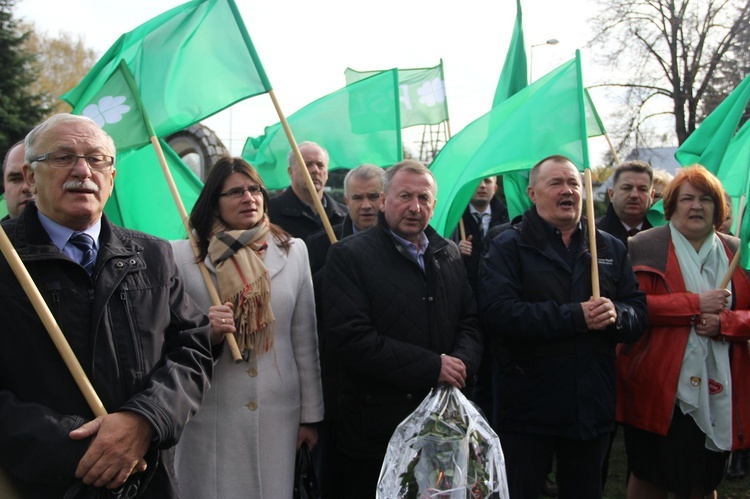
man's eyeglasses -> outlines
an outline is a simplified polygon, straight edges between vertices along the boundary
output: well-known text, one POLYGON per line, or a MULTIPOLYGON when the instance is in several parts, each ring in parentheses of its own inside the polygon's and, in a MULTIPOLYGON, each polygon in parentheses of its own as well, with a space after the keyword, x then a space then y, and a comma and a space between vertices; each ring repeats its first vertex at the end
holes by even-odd
POLYGON ((231 198, 240 198, 244 196, 245 192, 249 192, 253 197, 262 196, 263 190, 262 186, 256 185, 252 185, 245 187, 238 187, 232 188, 224 192, 219 194, 219 196, 231 198))
POLYGON ((32 158, 30 162, 39 162, 46 161, 52 168, 73 168, 82 158, 92 170, 101 171, 107 171, 111 169, 114 163, 115 158, 111 156, 102 154, 86 155, 78 155, 62 152, 48 153, 32 158))

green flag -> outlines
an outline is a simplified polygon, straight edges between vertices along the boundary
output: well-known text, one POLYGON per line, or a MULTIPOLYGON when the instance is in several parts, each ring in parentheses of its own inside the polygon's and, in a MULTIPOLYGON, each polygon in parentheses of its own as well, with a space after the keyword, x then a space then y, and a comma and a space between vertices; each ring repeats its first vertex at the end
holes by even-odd
POLYGON ((528 85, 528 71, 522 21, 522 12, 520 0, 517 0, 517 14, 511 40, 493 100, 493 107, 498 105, 524 88, 528 85))
MULTIPOLYGON (((517 0, 517 13, 511 40, 500 76, 493 101, 493 107, 497 106, 518 92, 527 87, 528 83, 528 72, 523 29, 521 2, 517 0)), ((527 194, 528 178, 528 171, 510 172, 504 175, 502 179, 504 193, 510 219, 522 214, 531 204, 527 194)))
MULTIPOLYGON (((523 30, 521 2, 517 0, 517 14, 510 45, 507 53, 493 101, 493 108, 528 85, 528 71, 523 30)), ((528 180, 528 170, 507 173, 503 175, 503 188, 510 219, 520 215, 532 206, 527 194, 528 180)), ((588 92, 584 89, 585 108, 587 124, 588 138, 606 134, 604 127, 588 92)))
POLYGON ((750 98, 750 76, 747 76, 732 92, 698 127, 683 143, 675 153, 675 159, 683 166, 699 163, 716 175, 718 171, 729 143, 735 135, 738 125, 750 98))
POLYGON ((4 194, 0 196, 0 218, 4 218, 8 214, 7 205, 4 198, 4 194))
POLYGON ((588 167, 588 154, 584 97, 580 67, 580 55, 577 51, 576 58, 561 66, 492 109, 491 111, 465 127, 445 145, 431 166, 439 187, 437 205, 431 225, 442 235, 450 234, 455 227, 479 180, 488 176, 528 169, 544 157, 555 154, 565 155, 581 169, 588 167))
POLYGON ((233 0, 194 0, 163 13, 120 37, 81 82, 61 97, 75 108, 93 101, 112 74, 121 59, 125 60, 138 86, 139 92, 157 135, 162 137, 187 127, 239 101, 271 90, 270 84, 233 0))
MULTIPOLYGON (((401 105, 401 126, 404 128, 416 125, 438 124, 448 119, 448 112, 445 91, 442 60, 439 65, 431 68, 415 69, 398 69, 399 96, 401 105)), ((377 74, 382 71, 366 71, 362 72, 348 68, 345 70, 346 84, 348 85, 377 74)))
MULTIPOLYGON (((118 155, 114 192, 105 207, 105 212, 112 222, 120 226, 145 232, 166 239, 183 239, 187 237, 182 220, 160 166, 154 148, 145 147, 140 149, 132 149, 118 155)), ((168 145, 165 141, 160 141, 166 160, 188 214, 194 205, 203 186, 201 181, 168 145)))
MULTIPOLYGON (((329 169, 352 168, 367 163, 385 167, 400 161, 403 156, 401 142, 397 70, 393 69, 349 85, 306 106, 289 116, 287 120, 297 141, 314 141, 326 149, 329 155, 329 169)), ((290 145, 280 123, 267 127, 263 136, 247 139, 242 156, 258 170, 268 189, 280 189, 288 186, 290 182, 287 172, 287 156, 290 150, 290 145)))
MULTIPOLYGON (((740 196, 745 195, 748 188, 748 171, 750 167, 750 133, 747 122, 738 132, 737 128, 750 98, 750 77, 748 75, 698 127, 675 152, 675 157, 682 166, 688 166, 697 163, 703 165, 719 179, 733 202, 733 211, 738 212, 740 196)), ((748 251, 745 250, 742 256, 744 267, 748 251)), ((740 230, 740 235, 745 235, 744 228, 740 230)), ((743 228, 747 218, 743 216, 743 228)), ((745 240, 743 237, 743 247, 746 247, 745 240)))
POLYGON ((92 119, 106 132, 113 138, 118 151, 124 151, 128 149, 145 145, 150 143, 150 134, 146 119, 143 115, 132 77, 125 62, 121 60, 107 81, 89 101, 80 101, 78 106, 73 109, 72 113, 86 116, 92 119))

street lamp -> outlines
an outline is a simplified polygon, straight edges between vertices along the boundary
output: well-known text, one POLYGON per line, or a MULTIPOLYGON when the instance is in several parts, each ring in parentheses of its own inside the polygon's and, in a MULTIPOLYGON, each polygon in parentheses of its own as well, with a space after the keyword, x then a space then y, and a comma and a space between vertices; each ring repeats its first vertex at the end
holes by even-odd
POLYGON ((533 49, 536 47, 548 45, 555 45, 560 42, 556 39, 552 38, 543 43, 535 44, 531 44, 529 52, 529 83, 533 82, 532 81, 533 59, 533 49))

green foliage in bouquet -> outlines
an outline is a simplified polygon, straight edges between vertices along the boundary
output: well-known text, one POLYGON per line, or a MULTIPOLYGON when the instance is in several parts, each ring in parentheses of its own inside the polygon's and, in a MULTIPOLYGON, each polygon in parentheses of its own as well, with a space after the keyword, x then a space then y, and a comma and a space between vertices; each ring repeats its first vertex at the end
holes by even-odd
POLYGON ((405 499, 416 499, 440 497, 443 490, 448 495, 458 487, 464 487, 461 477, 466 476, 466 497, 472 499, 480 499, 488 497, 490 476, 486 468, 486 456, 488 443, 478 431, 469 431, 467 423, 459 410, 453 403, 441 414, 433 413, 418 433, 413 436, 419 448, 415 456, 410 462, 405 472, 400 475, 401 497, 405 499), (467 469, 461 470, 462 463, 467 463, 467 469))

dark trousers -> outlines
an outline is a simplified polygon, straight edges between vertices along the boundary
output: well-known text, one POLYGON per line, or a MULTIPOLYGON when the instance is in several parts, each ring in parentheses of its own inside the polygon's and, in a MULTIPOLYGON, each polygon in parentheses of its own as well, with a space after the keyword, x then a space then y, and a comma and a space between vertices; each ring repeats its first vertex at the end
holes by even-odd
POLYGON ((343 499, 347 496, 342 495, 342 489, 340 483, 340 473, 341 463, 340 452, 337 448, 336 429, 335 421, 326 418, 318 428, 318 442, 315 448, 312 452, 312 457, 320 491, 323 499, 343 499))
POLYGON ((537 499, 543 482, 549 470, 549 464, 553 456, 557 456, 557 469, 556 478, 559 489, 558 499, 602 499, 601 470, 609 443, 610 433, 604 434, 590 440, 577 440, 553 436, 526 434, 502 431, 499 435, 506 463, 506 470, 510 495, 510 499, 537 499))
POLYGON ((343 487, 343 497, 354 499, 375 499, 377 484, 381 468, 383 463, 383 459, 370 459, 354 457, 343 454, 341 456, 342 463, 341 472, 339 475, 343 487))

